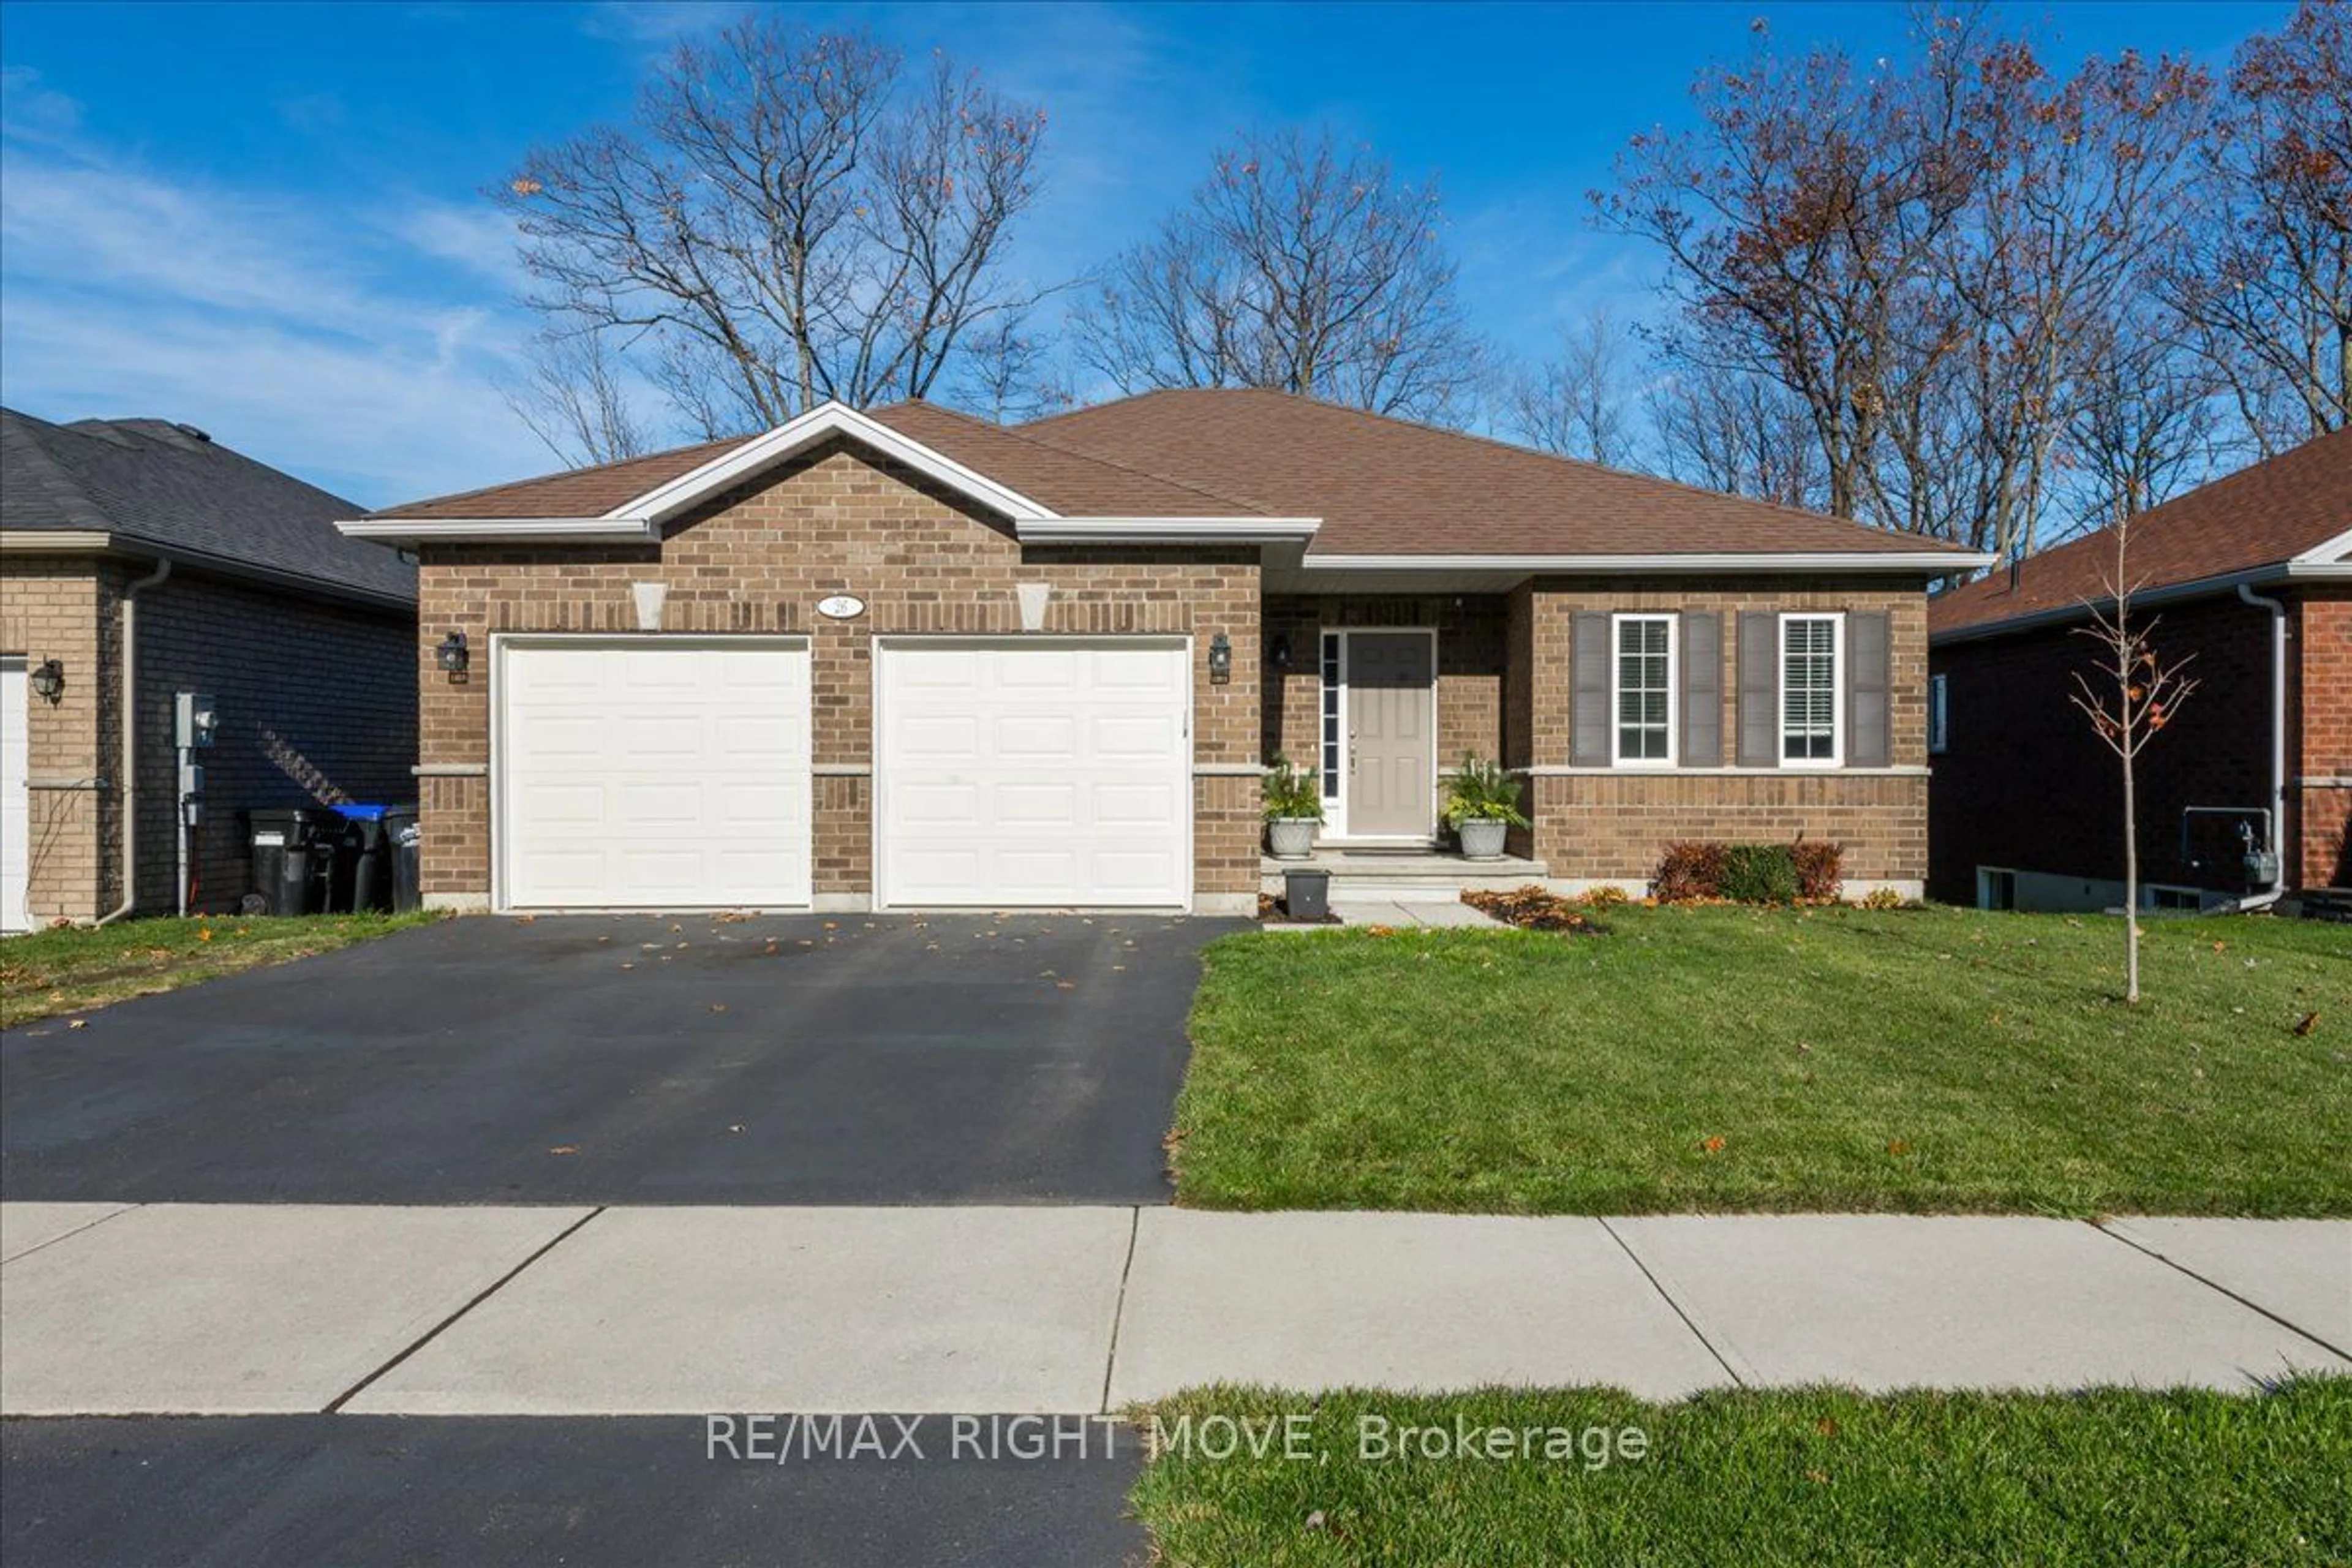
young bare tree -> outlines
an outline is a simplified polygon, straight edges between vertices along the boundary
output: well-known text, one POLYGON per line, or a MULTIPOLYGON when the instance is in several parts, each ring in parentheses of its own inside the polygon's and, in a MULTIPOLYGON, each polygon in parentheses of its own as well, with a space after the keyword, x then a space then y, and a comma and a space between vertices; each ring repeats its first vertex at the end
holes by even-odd
POLYGON ((600 333, 543 331, 528 345, 524 377, 499 387, 503 399, 538 438, 567 467, 581 467, 637 457, 654 448, 627 385, 626 373, 600 333))
POLYGON ((1220 153, 1190 205, 1165 220, 1157 235, 1113 258, 1073 323, 1080 360, 1128 393, 1167 387, 1248 386, 1275 388, 1388 414, 1436 417, 1458 407, 1478 386, 1482 356, 1454 293, 1456 268, 1442 246, 1437 190, 1402 183, 1368 148, 1340 149, 1328 131, 1315 137, 1291 131, 1248 137, 1220 153))
POLYGON ((2231 388, 2245 425, 2265 456, 2352 423, 2352 6, 2340 0, 2305 0, 2283 32, 2250 39, 2233 63, 2231 109, 2209 145, 2207 176, 2201 193, 2215 220, 2189 232, 2169 271, 2171 300, 2196 331, 2198 343, 2231 388))
POLYGON ((2127 574, 2131 521, 2126 517, 2113 525, 2114 565, 2104 582, 2108 595, 2104 602, 2085 601, 2094 621, 2076 631, 2098 644, 2096 676, 2075 672, 2076 689, 2068 700, 2088 718, 2097 736, 2119 758, 2126 866, 2126 1001, 2136 1005, 2140 999, 2138 848, 2137 836, 2136 763, 2142 750, 2169 723, 2200 684, 2183 672, 2189 658, 2164 664, 2151 641, 2158 621, 2134 622, 2130 605, 2136 585, 2127 574))
POLYGON ((1625 467, 1634 458, 1636 443, 1633 405, 1628 384, 1629 344, 1623 331, 1605 310, 1595 310, 1579 326, 1561 329, 1557 355, 1514 377, 1507 395, 1506 416, 1513 436, 1539 449, 1613 467, 1625 467))
POLYGON ((779 19, 753 15, 705 43, 687 42, 653 70, 629 129, 602 128, 530 153, 494 195, 518 223, 524 265, 539 287, 527 301, 562 335, 594 337, 641 359, 681 421, 708 437, 772 426, 828 397, 856 405, 929 393, 985 321, 1026 301, 1004 276, 1007 233, 1033 199, 1043 113, 1002 97, 940 56, 920 81, 906 82, 898 54, 860 35, 797 32, 779 19))

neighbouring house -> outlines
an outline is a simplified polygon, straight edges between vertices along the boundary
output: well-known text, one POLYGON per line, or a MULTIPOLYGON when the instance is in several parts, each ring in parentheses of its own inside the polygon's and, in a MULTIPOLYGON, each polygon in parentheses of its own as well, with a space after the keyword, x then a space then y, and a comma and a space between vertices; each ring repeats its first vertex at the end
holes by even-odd
POLYGON ((192 909, 235 907, 247 890, 247 808, 346 800, 412 800, 416 718, 415 570, 394 552, 343 539, 333 525, 352 504, 221 446, 193 426, 156 419, 85 420, 61 425, 0 409, 0 929, 178 907, 182 798, 174 703, 181 692, 214 698, 215 743, 193 754, 203 772, 185 864, 192 909))
POLYGON ((770 432, 395 508, 343 524, 346 533, 415 551, 419 561, 424 888, 433 905, 494 909, 1098 907, 1249 911, 1262 882, 1260 776, 1275 752, 1320 770, 1330 843, 1432 850, 1444 773, 1467 752, 1499 760, 1528 782, 1512 869, 1562 886, 1645 883, 1669 840, 1838 840, 1852 886, 1919 889, 1927 868, 1926 585, 1984 558, 1847 523, 1265 391, 1163 391, 1008 428, 916 402, 862 414, 829 404, 770 432))
MULTIPOLYGON (((2352 816, 2352 430, 2324 437, 2152 509, 2131 521, 2124 574, 2164 663, 2184 658, 2200 686, 2140 755, 2136 789, 2144 903, 2193 909, 2352 884, 2346 826, 2352 816)), ((2079 633, 2116 582, 2113 530, 2090 535, 1932 599, 1929 609, 1934 729, 1931 889, 1938 898, 2000 908, 2100 910, 2124 898, 2120 765, 2069 701, 2076 672, 2091 673, 2102 649, 2079 633)))

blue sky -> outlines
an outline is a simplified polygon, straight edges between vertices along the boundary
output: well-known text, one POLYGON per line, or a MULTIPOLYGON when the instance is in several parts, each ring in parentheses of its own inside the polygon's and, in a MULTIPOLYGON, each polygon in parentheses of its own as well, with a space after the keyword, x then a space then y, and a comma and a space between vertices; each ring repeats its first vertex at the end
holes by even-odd
MULTIPOLYGON (((645 64, 672 42, 741 14, 740 4, 238 5, 7 3, 0 20, 0 399, 45 418, 154 415, 200 424, 228 444, 369 505, 520 477, 552 466, 495 390, 528 327, 509 234, 480 192, 529 145, 625 115, 645 64)), ((1238 128, 1324 123, 1376 147, 1409 176, 1438 175, 1474 322, 1506 350, 1538 356, 1558 328, 1601 306, 1630 320, 1647 309, 1651 260, 1638 247, 1591 229, 1586 199, 1630 134, 1686 119, 1694 71, 1744 52, 1757 17, 1789 47, 1836 39, 1864 58, 1900 51, 1907 25, 1900 5, 1182 6, 1073 4, 787 6, 812 26, 862 25, 914 55, 937 47, 1049 111, 1044 195, 1020 232, 1014 266, 1038 281, 1078 272, 1143 234, 1201 178, 1212 150, 1238 128)), ((2284 21, 2286 3, 2009 5, 2065 57, 2133 47, 2188 54, 2220 68, 2240 39, 2284 21)))

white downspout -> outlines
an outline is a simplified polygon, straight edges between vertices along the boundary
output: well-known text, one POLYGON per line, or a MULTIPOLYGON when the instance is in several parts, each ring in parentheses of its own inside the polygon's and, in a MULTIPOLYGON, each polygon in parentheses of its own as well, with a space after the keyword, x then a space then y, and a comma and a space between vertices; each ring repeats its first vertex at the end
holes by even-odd
POLYGON ((160 584, 170 575, 171 561, 159 557, 151 574, 128 584, 122 595, 121 613, 120 791, 121 805, 121 851, 123 872, 123 897, 120 905, 93 922, 101 927, 131 912, 137 900, 137 770, 136 597, 142 590, 160 584))
MULTIPOLYGON (((2288 875, 2284 853, 2285 840, 2287 695, 2286 604, 2277 599, 2255 594, 2248 584, 2238 585, 2238 596, 2250 605, 2269 610, 2272 619, 2272 685, 2271 837, 2270 848, 2277 866, 2269 889, 2258 899, 2263 906, 2275 901, 2286 892, 2288 875)), ((2253 900, 2240 907, 2258 907, 2253 900)))

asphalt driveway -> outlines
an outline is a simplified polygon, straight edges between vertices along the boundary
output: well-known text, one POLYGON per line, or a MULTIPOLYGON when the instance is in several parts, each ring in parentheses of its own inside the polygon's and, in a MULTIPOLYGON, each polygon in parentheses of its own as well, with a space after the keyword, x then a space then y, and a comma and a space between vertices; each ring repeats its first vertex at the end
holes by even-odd
POLYGON ((1184 1025, 1204 942, 1244 922, 1116 915, 468 918, 98 1011, 79 1029, 58 1018, 8 1031, 0 1042, 0 1187, 12 1201, 709 1204, 1154 1203, 1168 1196, 1161 1146, 1187 1057, 1184 1025))

